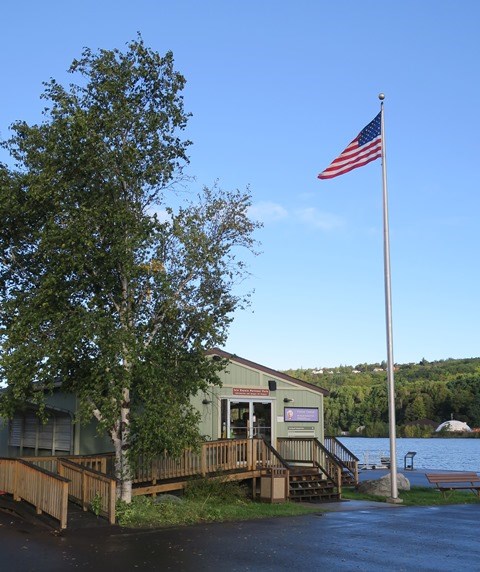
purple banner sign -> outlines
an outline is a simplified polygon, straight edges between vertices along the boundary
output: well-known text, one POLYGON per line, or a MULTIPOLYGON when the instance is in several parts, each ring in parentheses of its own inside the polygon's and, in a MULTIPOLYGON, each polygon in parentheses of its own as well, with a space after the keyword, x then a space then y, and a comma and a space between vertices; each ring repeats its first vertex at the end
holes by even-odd
POLYGON ((285 407, 284 410, 284 422, 319 422, 319 409, 317 408, 285 407))

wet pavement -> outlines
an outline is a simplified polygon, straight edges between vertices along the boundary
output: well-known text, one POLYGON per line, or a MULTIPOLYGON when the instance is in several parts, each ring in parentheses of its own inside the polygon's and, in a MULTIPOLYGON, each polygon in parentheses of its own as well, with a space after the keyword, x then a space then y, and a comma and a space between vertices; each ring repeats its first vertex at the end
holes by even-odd
MULTIPOLYGON (((145 531, 128 530, 110 526, 103 520, 74 511, 69 514, 69 528, 61 534, 53 531, 45 521, 24 511, 20 517, 8 512, 8 502, 0 512, 0 570, 15 572, 55 572, 75 570, 128 572, 137 570, 189 572, 226 571, 306 571, 330 570, 339 571, 416 571, 449 572, 457 569, 480 572, 480 543, 478 536, 480 517, 480 505, 456 505, 436 507, 409 507, 364 501, 343 501, 318 505, 319 512, 306 516, 233 523, 224 523, 145 531)), ((416 487, 427 483, 423 471, 407 471, 406 475, 416 487)), ((376 470, 361 472, 361 480, 381 477, 389 471, 376 470)))
POLYGON ((356 501, 349 501, 350 510, 321 513, 301 517, 270 519, 237 523, 224 523, 139 532, 106 527, 70 530, 58 535, 44 528, 0 512, 0 569, 15 572, 55 572, 74 570, 104 571, 109 569, 118 572, 141 570, 162 571, 295 571, 332 570, 405 571, 416 570, 437 572, 457 570, 480 571, 480 543, 478 539, 480 505, 458 505, 438 507, 412 507, 390 506, 383 503, 356 505, 356 501))

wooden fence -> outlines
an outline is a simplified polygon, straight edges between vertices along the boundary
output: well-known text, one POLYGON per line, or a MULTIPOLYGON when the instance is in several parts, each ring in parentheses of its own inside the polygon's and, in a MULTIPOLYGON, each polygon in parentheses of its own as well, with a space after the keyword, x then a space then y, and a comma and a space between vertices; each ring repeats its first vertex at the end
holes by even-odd
POLYGON ((84 511, 89 509, 107 518, 111 524, 115 524, 116 481, 100 472, 63 458, 58 458, 58 474, 70 481, 68 490, 69 498, 80 505, 84 511))
POLYGON ((44 512, 59 521, 61 529, 65 529, 67 525, 68 497, 68 480, 60 476, 20 459, 0 459, 0 489, 12 495, 15 501, 25 500, 35 507, 37 514, 44 512))

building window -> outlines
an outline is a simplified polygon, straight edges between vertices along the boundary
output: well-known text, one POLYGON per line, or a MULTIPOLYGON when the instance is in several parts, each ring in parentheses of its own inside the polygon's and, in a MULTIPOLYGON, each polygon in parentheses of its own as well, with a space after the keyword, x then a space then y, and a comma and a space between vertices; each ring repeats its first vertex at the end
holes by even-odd
POLYGON ((24 456, 34 456, 68 454, 72 454, 72 423, 70 415, 66 413, 55 411, 49 411, 47 420, 45 424, 37 417, 35 411, 31 410, 15 414, 14 418, 10 421, 9 440, 9 446, 13 454, 24 456))

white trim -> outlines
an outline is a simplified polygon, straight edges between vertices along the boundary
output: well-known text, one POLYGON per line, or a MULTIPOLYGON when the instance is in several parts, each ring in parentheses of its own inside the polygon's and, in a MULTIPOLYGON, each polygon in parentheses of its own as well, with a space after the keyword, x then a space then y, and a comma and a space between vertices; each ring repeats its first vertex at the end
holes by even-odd
MULTIPOLYGON (((226 400, 227 404, 227 419, 226 432, 227 438, 231 438, 228 436, 231 428, 230 411, 230 407, 231 403, 249 403, 249 419, 253 418, 253 403, 270 404, 270 421, 271 439, 272 445, 276 440, 276 427, 277 423, 276 418, 276 411, 275 407, 276 399, 258 396, 259 397, 228 396, 224 396, 220 395, 219 398, 220 402, 220 406, 218 409, 218 419, 219 435, 222 436, 222 408, 221 404, 222 400, 226 400)), ((248 432, 252 432, 252 427, 251 423, 248 432)))

